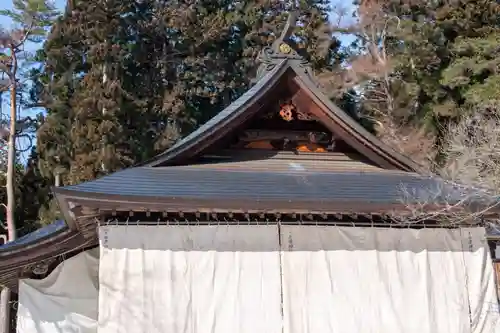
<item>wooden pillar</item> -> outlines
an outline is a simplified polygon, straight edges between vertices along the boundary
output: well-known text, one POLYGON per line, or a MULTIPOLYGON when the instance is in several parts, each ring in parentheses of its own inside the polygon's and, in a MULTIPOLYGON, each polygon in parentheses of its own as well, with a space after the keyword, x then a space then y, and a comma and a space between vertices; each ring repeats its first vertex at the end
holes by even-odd
MULTIPOLYGON (((2 288, 0 292, 0 333, 10 333, 10 293, 11 295, 10 289, 6 288, 2 288)), ((0 81, 0 85, 6 85, 3 75, 0 81)), ((0 92, 0 109, 1 107, 1 102, 2 92, 0 92)), ((2 139, 8 139, 3 137, 4 132, 2 134, 2 139)), ((9 240, 6 238, 4 244, 9 240)))
POLYGON ((0 333, 10 333, 10 306, 11 292, 9 288, 3 288, 0 293, 0 333))

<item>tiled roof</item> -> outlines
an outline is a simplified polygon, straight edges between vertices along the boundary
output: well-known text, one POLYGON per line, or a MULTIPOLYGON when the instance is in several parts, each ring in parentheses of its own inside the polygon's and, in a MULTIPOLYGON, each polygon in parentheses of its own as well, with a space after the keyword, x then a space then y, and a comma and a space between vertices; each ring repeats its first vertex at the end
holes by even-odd
POLYGON ((48 238, 68 228, 64 220, 58 220, 33 232, 18 238, 16 240, 7 243, 0 246, 0 252, 18 247, 22 247, 29 244, 38 242, 38 241, 43 239, 48 238))
POLYGON ((75 192, 142 197, 153 197, 201 200, 207 199, 212 200, 279 201, 283 202, 306 201, 337 202, 351 201, 366 202, 397 203, 402 201, 405 189, 411 192, 419 191, 423 193, 425 188, 436 185, 436 181, 412 173, 388 171, 360 163, 357 167, 349 166, 347 161, 339 164, 331 161, 283 159, 284 160, 254 161, 241 161, 207 164, 198 164, 182 166, 158 167, 137 167, 114 173, 96 180, 64 188, 66 193, 75 192))

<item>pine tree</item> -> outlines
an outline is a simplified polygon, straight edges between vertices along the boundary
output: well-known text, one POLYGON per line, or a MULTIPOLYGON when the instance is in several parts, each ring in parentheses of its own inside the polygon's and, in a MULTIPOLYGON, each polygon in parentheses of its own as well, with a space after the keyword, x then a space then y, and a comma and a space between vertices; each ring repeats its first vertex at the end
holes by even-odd
MULTIPOLYGON (((9 241, 14 241, 17 235, 16 220, 16 177, 18 173, 16 166, 17 155, 16 150, 16 139, 19 134, 19 122, 23 119, 18 119, 18 98, 23 86, 21 81, 22 71, 22 64, 25 46, 28 41, 37 42, 45 36, 45 30, 50 24, 55 13, 54 8, 44 0, 13 0, 13 10, 0 10, 0 15, 9 17, 17 27, 9 31, 0 30, 0 72, 8 78, 8 84, 0 88, 10 92, 10 110, 8 138, 7 171, 5 175, 6 179, 6 221, 9 241)), ((10 290, 4 287, 1 292, 0 313, 0 332, 7 332, 10 322, 9 310, 10 290)))
POLYGON ((440 83, 447 93, 442 104, 446 105, 453 114, 460 114, 474 112, 491 112, 496 113, 500 112, 500 29, 498 22, 500 15, 500 3, 493 1, 463 1, 460 6, 449 6, 438 10, 436 14, 442 28, 443 34, 449 42, 450 53, 448 66, 442 71, 440 83))
POLYGON ((418 103, 418 117, 431 120, 431 125, 458 117, 465 113, 483 110, 496 99, 495 87, 497 87, 499 66, 498 55, 500 44, 500 28, 497 23, 500 12, 500 4, 494 1, 474 0, 462 0, 458 1, 442 1, 409 5, 401 1, 388 7, 388 13, 398 18, 400 23, 400 28, 394 31, 392 49, 402 81, 408 83, 418 103))
MULTIPOLYGON (((442 151, 448 125, 459 120, 463 116, 472 112, 494 111, 493 105, 497 105, 498 58, 499 42, 498 18, 500 5, 496 2, 479 0, 442 1, 422 2, 407 0, 362 0, 357 2, 357 23, 344 29, 357 37, 353 49, 355 56, 351 61, 347 77, 352 80, 344 88, 350 88, 357 83, 362 110, 378 124, 378 133, 397 149, 411 155, 418 152, 442 151)), ((420 156, 420 162, 434 164, 430 157, 440 160, 442 156, 420 156)))
MULTIPOLYGON (((262 47, 271 44, 283 27, 287 17, 287 10, 280 1, 255 2, 209 1, 190 2, 126 1, 89 1, 78 3, 60 19, 54 27, 42 55, 46 60, 43 78, 33 96, 45 103, 48 115, 38 133, 39 150, 42 168, 50 173, 58 169, 65 184, 81 182, 137 163, 153 156, 173 143, 180 135, 184 135, 220 111, 248 88, 257 66, 255 59, 262 47)), ((311 51, 311 59, 317 71, 330 70, 337 56, 338 42, 330 37, 321 53, 317 45, 322 42, 316 30, 327 21, 325 1, 307 1, 302 4, 302 28, 297 31, 297 36, 311 51)))
POLYGON ((18 100, 23 84, 21 80, 22 76, 22 63, 24 59, 25 51, 24 49, 27 41, 38 42, 44 37, 46 28, 50 25, 55 12, 54 8, 44 0, 13 0, 13 10, 4 10, 0 11, 0 15, 7 16, 16 24, 15 28, 9 31, 3 30, 0 31, 0 72, 4 76, 8 78, 8 83, 0 89, 4 89, 10 93, 10 111, 8 135, 8 149, 7 162, 6 185, 7 193, 6 218, 9 240, 13 241, 16 237, 15 216, 15 185, 16 161, 17 157, 16 150, 16 138, 19 134, 20 129, 19 126, 23 119, 18 119, 18 100))

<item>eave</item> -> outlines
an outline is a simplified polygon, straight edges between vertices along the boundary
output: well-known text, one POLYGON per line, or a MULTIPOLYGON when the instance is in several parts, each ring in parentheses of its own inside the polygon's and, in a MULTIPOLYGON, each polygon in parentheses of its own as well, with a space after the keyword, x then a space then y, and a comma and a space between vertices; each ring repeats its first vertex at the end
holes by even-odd
POLYGON ((160 167, 137 167, 124 170, 86 183, 53 189, 62 207, 67 207, 66 216, 71 219, 80 214, 68 207, 86 207, 89 209, 126 211, 179 212, 258 212, 297 213, 315 212, 326 213, 350 212, 355 213, 382 213, 402 208, 403 186, 413 189, 434 186, 433 180, 414 173, 383 169, 357 160, 342 154, 310 154, 278 153, 272 157, 263 152, 266 157, 260 160, 255 152, 249 160, 246 154, 239 159, 233 155, 218 157, 218 162, 211 162, 188 165, 160 167))
POLYGON ((251 201, 243 199, 226 200, 222 202, 218 199, 211 200, 207 199, 196 199, 169 197, 151 197, 78 192, 69 193, 62 189, 59 193, 64 194, 71 203, 85 207, 97 209, 101 211, 157 212, 174 213, 180 212, 189 213, 242 213, 297 214, 335 214, 339 213, 374 214, 386 214, 393 211, 404 210, 404 204, 395 202, 387 203, 360 201, 317 201, 299 200, 295 201, 285 200, 259 200, 251 201))
MULTIPOLYGON (((13 289, 17 288, 17 283, 18 279, 23 277, 23 273, 27 272, 33 268, 31 265, 54 259, 69 252, 95 245, 97 244, 95 237, 85 238, 82 233, 66 225, 53 231, 42 237, 32 237, 37 231, 26 236, 33 238, 28 242, 22 242, 22 244, 12 243, 8 243, 0 247, 0 286, 5 286, 13 289)), ((51 225, 41 229, 50 229, 51 225)))

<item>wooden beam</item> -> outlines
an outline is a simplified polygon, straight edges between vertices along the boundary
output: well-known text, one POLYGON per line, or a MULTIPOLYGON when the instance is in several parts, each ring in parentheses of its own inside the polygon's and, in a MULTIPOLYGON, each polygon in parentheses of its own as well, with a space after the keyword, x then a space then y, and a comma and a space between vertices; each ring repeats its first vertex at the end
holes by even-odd
POLYGON ((10 333, 10 308, 11 292, 9 288, 3 287, 0 293, 0 333, 10 333))

